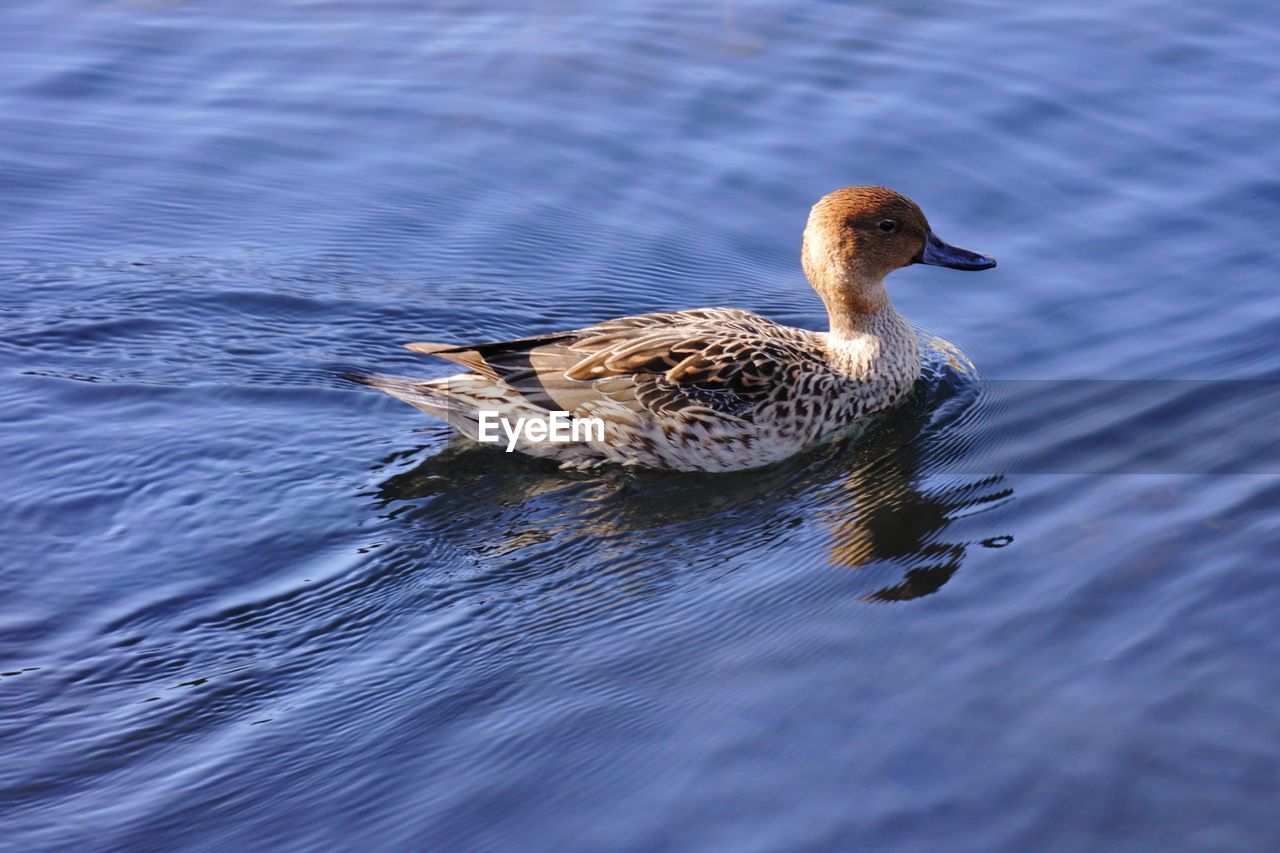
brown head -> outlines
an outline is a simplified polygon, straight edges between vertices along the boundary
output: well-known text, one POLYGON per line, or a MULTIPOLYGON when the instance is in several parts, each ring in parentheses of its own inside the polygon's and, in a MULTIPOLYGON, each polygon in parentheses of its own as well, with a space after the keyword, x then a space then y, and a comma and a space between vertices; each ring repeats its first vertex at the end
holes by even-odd
POLYGON ((834 328, 856 324, 859 317, 870 315, 889 304, 882 280, 894 270, 917 262, 968 270, 989 269, 997 263, 991 258, 946 244, 933 234, 927 220, 915 202, 890 189, 872 186, 845 187, 827 194, 812 208, 804 234, 802 259, 805 273, 826 304, 834 328))

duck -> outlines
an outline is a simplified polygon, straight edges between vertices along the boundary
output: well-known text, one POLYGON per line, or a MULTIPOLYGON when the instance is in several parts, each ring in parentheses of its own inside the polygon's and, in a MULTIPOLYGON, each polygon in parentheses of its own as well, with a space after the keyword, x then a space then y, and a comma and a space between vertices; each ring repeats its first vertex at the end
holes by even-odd
POLYGON ((801 257, 804 274, 825 305, 829 324, 826 332, 786 326, 751 311, 727 307, 696 308, 618 317, 567 331, 502 341, 468 344, 409 342, 409 350, 459 365, 464 372, 430 380, 370 373, 352 377, 448 423, 472 441, 505 443, 506 449, 553 460, 566 470, 616 465, 675 471, 729 472, 769 465, 863 424, 905 400, 921 373, 921 341, 916 330, 891 304, 884 279, 896 270, 916 263, 972 271, 996 267, 994 258, 948 244, 935 235, 919 206, 899 192, 880 186, 848 186, 829 193, 812 206, 803 234, 801 257), (555 419, 567 419, 574 429, 511 429, 510 425, 555 419))

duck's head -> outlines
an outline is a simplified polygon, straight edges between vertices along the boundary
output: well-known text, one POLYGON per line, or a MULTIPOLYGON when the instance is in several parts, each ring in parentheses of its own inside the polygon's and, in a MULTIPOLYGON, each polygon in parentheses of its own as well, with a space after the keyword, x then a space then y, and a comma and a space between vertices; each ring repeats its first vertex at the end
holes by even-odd
POLYGON ((845 316, 851 319, 872 314, 889 303, 882 280, 896 269, 916 263, 936 265, 965 270, 984 270, 997 265, 993 258, 946 244, 933 233, 925 216, 913 201, 890 189, 871 185, 841 188, 823 197, 812 208, 805 231, 802 257, 805 273, 825 302, 834 325, 845 316))

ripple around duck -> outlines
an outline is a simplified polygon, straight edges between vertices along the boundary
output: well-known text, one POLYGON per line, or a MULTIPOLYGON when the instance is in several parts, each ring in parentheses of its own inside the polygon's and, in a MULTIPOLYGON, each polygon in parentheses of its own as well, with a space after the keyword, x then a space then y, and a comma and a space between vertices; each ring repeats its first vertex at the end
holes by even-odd
MULTIPOLYGON (((927 476, 919 467, 944 451, 950 422, 963 419, 965 379, 942 363, 936 377, 922 387, 919 407, 882 427, 873 444, 833 445, 793 461, 759 471, 707 477, 618 472, 585 482, 541 462, 520 460, 462 444, 398 472, 378 485, 376 495, 391 502, 429 498, 428 503, 396 514, 396 524, 422 525, 422 534, 468 543, 489 558, 504 558, 530 550, 538 556, 520 558, 521 571, 579 565, 592 576, 591 587, 599 586, 617 558, 626 555, 621 571, 636 563, 660 567, 676 562, 696 575, 759 549, 789 551, 794 564, 813 562, 862 568, 879 560, 906 564, 902 571, 913 577, 913 566, 949 550, 935 542, 951 515, 1008 496, 996 476, 974 484, 976 494, 953 482, 920 492, 918 483, 927 476), (748 519, 767 519, 746 537, 738 528, 748 519), (528 473, 512 481, 513 466, 528 473), (832 544, 811 552, 825 538, 832 544)), ((949 549, 953 572, 965 547, 958 545, 949 549)), ((950 573, 940 569, 931 575, 944 582, 950 573)))

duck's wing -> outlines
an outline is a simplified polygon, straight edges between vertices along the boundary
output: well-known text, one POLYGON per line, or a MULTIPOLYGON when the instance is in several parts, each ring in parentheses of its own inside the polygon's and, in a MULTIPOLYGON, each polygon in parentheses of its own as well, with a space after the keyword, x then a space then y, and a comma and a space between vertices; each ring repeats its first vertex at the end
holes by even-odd
POLYGON ((444 358, 508 386, 530 402, 550 410, 574 411, 585 405, 606 400, 651 413, 710 411, 723 416, 741 417, 760 405, 780 382, 794 382, 803 373, 819 372, 823 367, 815 333, 781 326, 753 313, 732 309, 702 309, 618 318, 570 332, 517 340, 466 346, 409 344, 411 350, 444 358))

